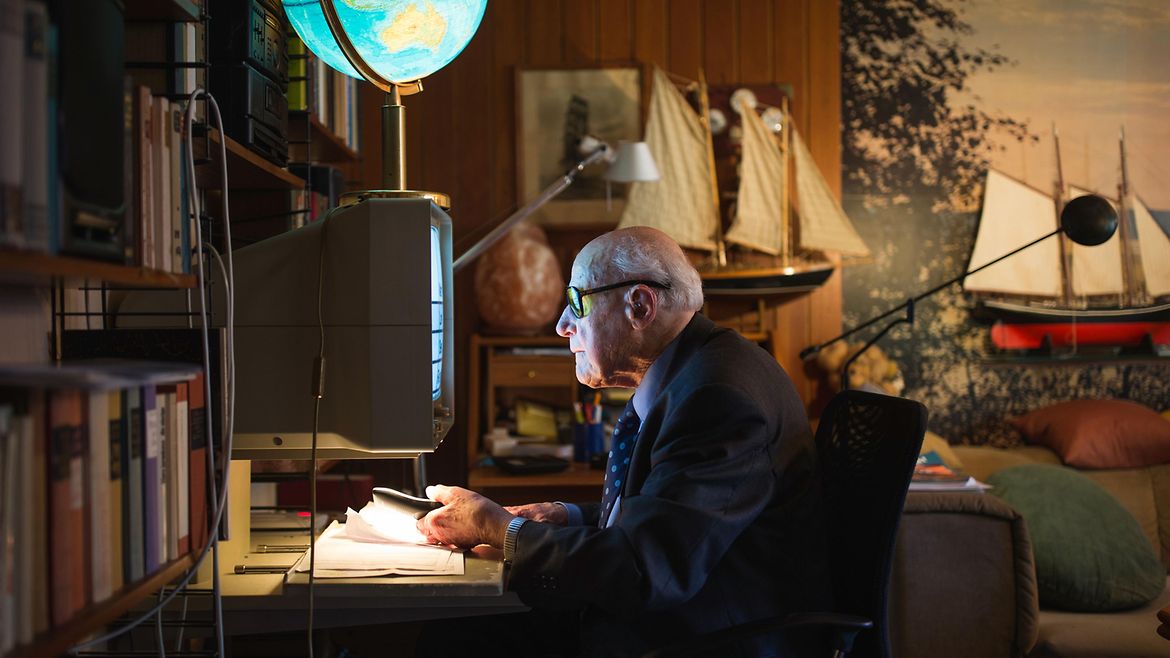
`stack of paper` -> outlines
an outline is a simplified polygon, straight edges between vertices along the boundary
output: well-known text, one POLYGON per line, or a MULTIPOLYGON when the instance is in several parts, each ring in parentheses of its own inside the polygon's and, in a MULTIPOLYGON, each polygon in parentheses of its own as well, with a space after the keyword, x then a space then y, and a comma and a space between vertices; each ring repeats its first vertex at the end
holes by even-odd
MULTIPOLYGON (((393 575, 464 575, 464 558, 462 550, 428 544, 422 534, 417 531, 414 517, 378 507, 372 502, 359 513, 351 509, 347 510, 347 523, 342 525, 334 521, 315 542, 314 577, 322 578, 359 577, 393 575)), ((308 572, 310 562, 307 552, 294 568, 298 572, 308 572)))

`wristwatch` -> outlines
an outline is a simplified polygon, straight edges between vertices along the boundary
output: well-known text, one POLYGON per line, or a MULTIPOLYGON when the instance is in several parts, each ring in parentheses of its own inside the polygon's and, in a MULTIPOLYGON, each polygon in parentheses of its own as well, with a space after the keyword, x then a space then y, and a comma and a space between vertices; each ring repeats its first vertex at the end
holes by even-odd
POLYGON ((503 548, 504 558, 505 563, 511 563, 516 553, 516 544, 519 530, 529 519, 517 516, 512 519, 509 523, 506 530, 503 548))

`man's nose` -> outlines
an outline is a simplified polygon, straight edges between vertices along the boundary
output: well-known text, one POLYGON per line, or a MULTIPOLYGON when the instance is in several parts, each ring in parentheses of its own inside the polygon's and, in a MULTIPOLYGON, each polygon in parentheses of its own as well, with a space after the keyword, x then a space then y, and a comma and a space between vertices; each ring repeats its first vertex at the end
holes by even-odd
POLYGON ((572 320, 571 312, 568 306, 566 305, 559 318, 556 327, 556 331, 558 335, 567 338, 571 336, 575 331, 572 320))

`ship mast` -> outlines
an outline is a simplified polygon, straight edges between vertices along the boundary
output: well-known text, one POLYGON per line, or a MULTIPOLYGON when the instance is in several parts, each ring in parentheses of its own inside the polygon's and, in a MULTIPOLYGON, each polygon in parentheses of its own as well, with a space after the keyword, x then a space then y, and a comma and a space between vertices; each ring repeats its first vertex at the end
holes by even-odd
POLYGON ((1130 191, 1126 152, 1124 126, 1120 130, 1119 144, 1121 169, 1121 181, 1119 185, 1119 237, 1121 245, 1123 284, 1124 288, 1123 305, 1130 306, 1146 303, 1145 283, 1140 261, 1140 254, 1135 254, 1133 246, 1137 236, 1134 235, 1135 227, 1130 223, 1131 209, 1127 208, 1130 191))
POLYGON ((716 174, 712 134, 710 122, 710 111, 707 84, 704 71, 700 68, 698 73, 699 81, 699 98, 702 121, 706 138, 709 177, 711 186, 711 197, 715 212, 716 222, 715 240, 717 249, 713 255, 717 266, 721 268, 727 266, 726 249, 722 225, 722 218, 719 205, 719 189, 716 174))
MULTIPOLYGON (((1061 233, 1058 237, 1059 253, 1061 266, 1062 294, 1061 304, 1066 307, 1070 306, 1073 297, 1072 282, 1072 255, 1069 240, 1065 234, 1061 233)), ((1052 123, 1052 132, 1055 155, 1055 163, 1056 173, 1054 194, 1056 214, 1056 225, 1060 226, 1060 215, 1066 200, 1064 191, 1065 187, 1060 150, 1059 135, 1054 123, 1052 123)))
POLYGON ((791 158, 791 120, 787 95, 781 99, 781 118, 780 144, 781 156, 785 164, 781 186, 781 202, 782 206, 781 227, 781 265, 787 267, 791 265, 795 254, 793 228, 791 217, 791 211, 792 203, 790 179, 792 175, 791 158))

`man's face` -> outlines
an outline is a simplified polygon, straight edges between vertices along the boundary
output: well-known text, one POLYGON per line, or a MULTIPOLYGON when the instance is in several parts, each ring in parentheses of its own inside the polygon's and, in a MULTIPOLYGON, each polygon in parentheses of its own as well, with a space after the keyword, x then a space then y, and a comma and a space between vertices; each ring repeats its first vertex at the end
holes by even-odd
MULTIPOLYGON (((556 328, 559 335, 569 338, 569 344, 576 361, 576 376, 581 383, 595 388, 624 385, 619 374, 629 368, 629 333, 631 329, 624 312, 624 291, 619 289, 590 296, 592 305, 589 314, 583 318, 577 318, 567 305, 563 310, 556 328)), ((600 268, 592 265, 594 251, 586 249, 579 254, 573 265, 570 285, 584 289, 609 283, 589 275, 600 268)))

